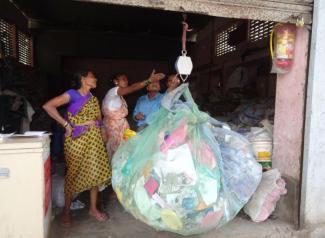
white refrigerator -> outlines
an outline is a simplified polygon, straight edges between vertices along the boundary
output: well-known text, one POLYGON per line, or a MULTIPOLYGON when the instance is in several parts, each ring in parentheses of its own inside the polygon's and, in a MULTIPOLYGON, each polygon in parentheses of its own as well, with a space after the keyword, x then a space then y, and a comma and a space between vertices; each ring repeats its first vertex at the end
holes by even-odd
POLYGON ((10 138, 0 142, 0 238, 48 238, 51 219, 51 177, 50 154, 50 139, 47 135, 39 137, 22 137, 10 138))

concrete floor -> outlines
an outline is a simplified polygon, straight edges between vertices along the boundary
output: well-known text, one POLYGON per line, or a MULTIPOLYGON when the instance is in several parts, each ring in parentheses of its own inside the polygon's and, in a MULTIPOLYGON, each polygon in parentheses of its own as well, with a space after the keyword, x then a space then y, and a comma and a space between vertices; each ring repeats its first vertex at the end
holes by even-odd
MULTIPOLYGON (((158 232, 141 222, 133 218, 133 216, 125 212, 124 210, 118 202, 114 195, 109 195, 108 202, 104 210, 110 215, 110 219, 106 222, 101 223, 88 216, 86 208, 72 213, 72 226, 69 228, 65 228, 59 225, 58 221, 59 215, 52 223, 50 238, 130 238, 128 237, 137 238, 162 238, 173 237, 177 238, 182 236, 167 232, 158 232)), ((262 223, 257 223, 251 222, 248 218, 243 215, 239 215, 237 218, 219 230, 212 231, 206 234, 189 237, 206 238, 299 238, 314 237, 325 238, 325 233, 323 230, 317 231, 317 236, 312 236, 306 231, 296 231, 293 226, 278 219, 274 220, 268 220, 262 223)))

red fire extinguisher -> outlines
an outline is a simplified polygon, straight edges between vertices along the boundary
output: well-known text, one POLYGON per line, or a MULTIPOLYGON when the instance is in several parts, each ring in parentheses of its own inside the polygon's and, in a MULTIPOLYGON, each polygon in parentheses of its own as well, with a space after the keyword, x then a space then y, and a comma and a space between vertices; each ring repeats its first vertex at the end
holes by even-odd
POLYGON ((270 40, 270 47, 271 55, 273 62, 272 73, 285 73, 289 72, 292 66, 294 58, 295 43, 296 37, 296 25, 287 23, 283 24, 280 23, 275 26, 271 33, 270 40), (274 43, 274 49, 272 48, 274 43))

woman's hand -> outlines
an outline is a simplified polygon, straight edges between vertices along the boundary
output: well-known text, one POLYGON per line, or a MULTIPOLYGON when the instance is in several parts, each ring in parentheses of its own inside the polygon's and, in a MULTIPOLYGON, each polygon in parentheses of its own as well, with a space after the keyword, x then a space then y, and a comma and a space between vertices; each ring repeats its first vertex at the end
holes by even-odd
POLYGON ((153 70, 149 78, 150 81, 153 82, 157 82, 161 80, 165 77, 165 74, 161 73, 155 73, 155 70, 153 70))
POLYGON ((166 76, 162 73, 155 73, 155 70, 153 70, 148 79, 148 80, 135 83, 129 86, 125 87, 118 87, 117 93, 119 96, 123 96, 129 94, 133 92, 141 89, 147 86, 151 82, 157 82, 165 77, 166 76), (149 79, 149 83, 148 81, 149 79))
POLYGON ((135 115, 135 119, 138 121, 144 120, 145 118, 144 114, 141 112, 140 112, 135 115))
POLYGON ((72 130, 73 130, 71 126, 69 125, 68 124, 65 128, 66 131, 65 136, 66 137, 70 137, 72 134, 72 130))

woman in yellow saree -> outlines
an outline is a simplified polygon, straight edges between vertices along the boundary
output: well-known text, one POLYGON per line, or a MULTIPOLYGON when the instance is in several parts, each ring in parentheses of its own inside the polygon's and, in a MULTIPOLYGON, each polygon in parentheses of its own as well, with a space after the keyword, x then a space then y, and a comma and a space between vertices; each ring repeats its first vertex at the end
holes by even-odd
POLYGON ((108 156, 101 133, 101 128, 102 122, 100 109, 98 99, 91 94, 90 90, 96 88, 96 84, 97 80, 92 72, 88 71, 81 71, 76 74, 76 78, 79 85, 77 90, 71 89, 59 96, 52 99, 46 103, 43 107, 53 119, 65 127, 66 131, 64 146, 64 150, 67 167, 67 173, 65 179, 65 205, 61 222, 62 225, 70 225, 70 207, 73 195, 82 192, 86 190, 90 190, 90 207, 89 214, 99 221, 106 221, 108 217, 97 209, 97 202, 98 186, 108 185, 111 175, 111 170, 108 160, 108 156), (68 103, 68 111, 65 119, 57 112, 57 107, 64 105, 68 103))

